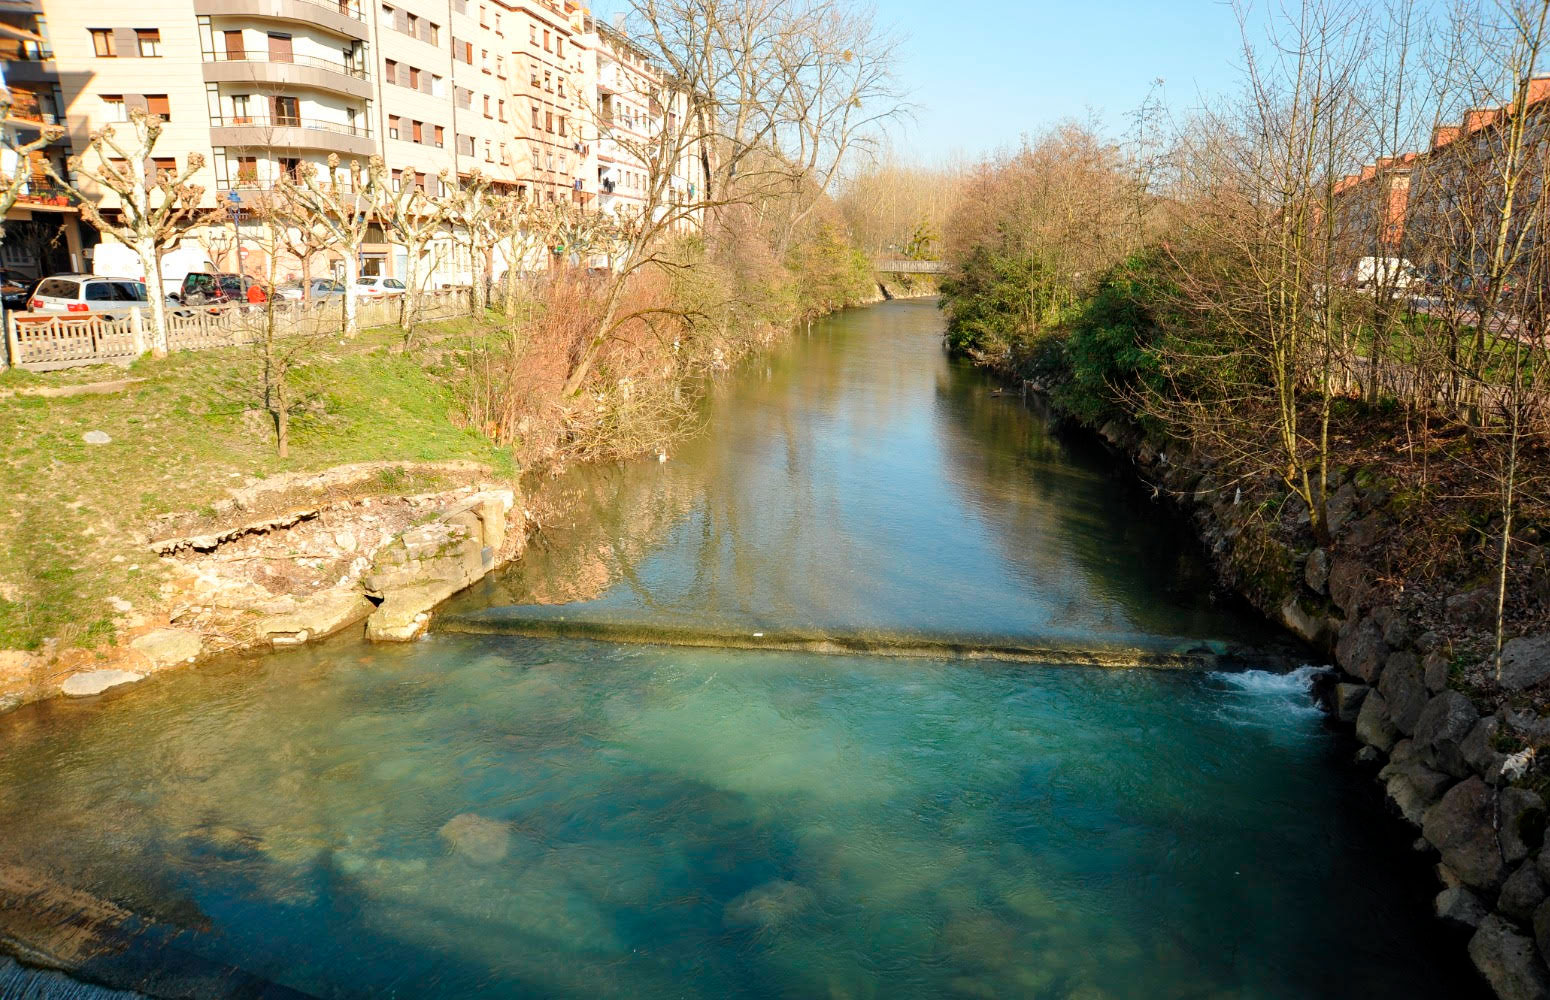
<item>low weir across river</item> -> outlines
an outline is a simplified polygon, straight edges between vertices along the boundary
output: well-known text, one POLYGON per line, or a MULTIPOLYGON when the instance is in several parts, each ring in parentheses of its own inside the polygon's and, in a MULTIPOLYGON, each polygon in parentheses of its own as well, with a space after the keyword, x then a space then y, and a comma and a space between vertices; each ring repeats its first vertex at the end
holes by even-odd
MULTIPOLYGON (((894 302, 834 316, 715 387, 702 434, 665 459, 579 469, 550 484, 545 527, 520 563, 454 599, 427 640, 373 648, 353 638, 169 673, 93 700, 34 704, 0 719, 0 947, 88 982, 154 996, 715 998, 840 997, 1242 998, 1478 996, 1481 988, 1430 916, 1419 862, 1307 695, 1312 669, 1281 636, 1212 590, 1210 573, 1177 524, 1099 447, 1056 435, 1024 401, 943 354, 933 302, 894 302)), ((0 996, 113 996, 54 977, 41 980, 1 966, 0 996)))

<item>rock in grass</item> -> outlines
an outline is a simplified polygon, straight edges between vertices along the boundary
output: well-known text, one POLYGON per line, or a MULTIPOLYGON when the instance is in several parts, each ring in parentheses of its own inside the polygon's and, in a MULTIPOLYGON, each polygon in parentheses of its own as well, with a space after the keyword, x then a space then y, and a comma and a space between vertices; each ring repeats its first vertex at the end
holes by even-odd
POLYGON ((111 443, 112 439, 107 433, 99 430, 94 430, 83 433, 83 441, 90 445, 103 445, 111 443))
POLYGON ((1510 690, 1522 690, 1536 685, 1550 677, 1550 633, 1535 636, 1515 638, 1505 643, 1502 648, 1500 671, 1501 685, 1510 690))

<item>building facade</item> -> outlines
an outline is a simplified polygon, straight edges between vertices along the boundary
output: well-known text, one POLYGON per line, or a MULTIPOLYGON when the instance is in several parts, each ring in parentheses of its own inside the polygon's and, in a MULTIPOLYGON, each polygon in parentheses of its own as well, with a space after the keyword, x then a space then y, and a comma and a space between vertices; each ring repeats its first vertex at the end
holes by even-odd
MULTIPOLYGON (((280 179, 338 155, 343 162, 380 157, 395 187, 413 184, 432 194, 478 173, 499 193, 614 212, 643 199, 646 165, 619 144, 621 134, 644 141, 664 127, 680 127, 685 109, 642 53, 571 0, 162 0, 149 4, 127 0, 0 0, 26 9, 37 41, 15 40, 4 68, 14 87, 26 82, 25 114, 54 119, 67 128, 57 156, 60 171, 71 148, 80 153, 99 129, 127 121, 136 108, 162 119, 164 128, 151 158, 159 169, 183 168, 194 153, 205 161, 191 180, 203 188, 202 205, 231 221, 201 236, 212 267, 257 269, 261 263, 240 248, 251 210, 280 179)), ((467 277, 474 268, 451 236, 433 243, 436 275, 467 277)), ((402 252, 383 240, 365 248, 362 273, 403 274, 402 252)), ((696 185, 689 162, 672 186, 687 198, 696 185)), ((71 179, 108 211, 114 208, 111 192, 91 191, 80 177, 71 179)))

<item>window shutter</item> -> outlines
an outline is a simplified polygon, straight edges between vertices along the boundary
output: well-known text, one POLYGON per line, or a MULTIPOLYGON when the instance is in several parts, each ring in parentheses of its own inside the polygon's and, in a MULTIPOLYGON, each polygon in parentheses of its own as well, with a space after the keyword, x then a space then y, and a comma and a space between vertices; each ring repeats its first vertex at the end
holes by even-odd
POLYGON ((134 28, 113 28, 115 50, 118 57, 139 57, 138 37, 134 28))

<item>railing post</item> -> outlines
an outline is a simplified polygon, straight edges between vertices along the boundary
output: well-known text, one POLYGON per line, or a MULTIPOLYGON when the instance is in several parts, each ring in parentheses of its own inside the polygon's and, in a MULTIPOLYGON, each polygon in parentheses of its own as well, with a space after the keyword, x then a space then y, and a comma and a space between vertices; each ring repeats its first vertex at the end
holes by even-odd
POLYGON ((137 308, 131 308, 130 313, 131 345, 136 359, 146 352, 142 311, 137 308))
POLYGON ((14 311, 6 311, 6 338, 7 344, 6 359, 10 367, 19 367, 21 361, 20 354, 19 339, 16 316, 14 311))

